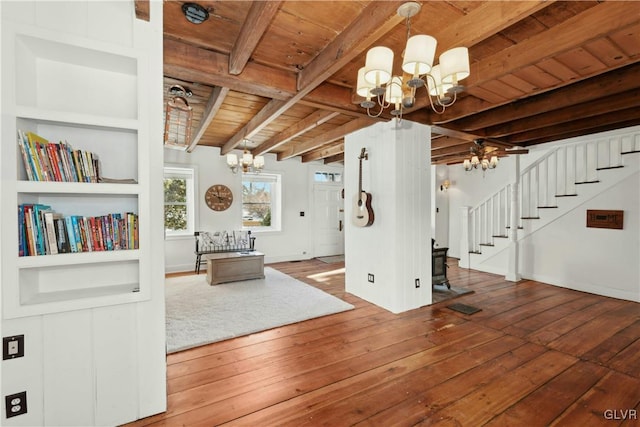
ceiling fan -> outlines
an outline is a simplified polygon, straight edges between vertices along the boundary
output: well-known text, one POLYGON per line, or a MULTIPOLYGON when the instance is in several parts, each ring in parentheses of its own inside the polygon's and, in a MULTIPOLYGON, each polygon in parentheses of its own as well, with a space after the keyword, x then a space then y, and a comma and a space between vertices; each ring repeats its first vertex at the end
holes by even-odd
POLYGON ((479 168, 483 170, 490 169, 494 169, 498 164, 498 158, 513 154, 525 154, 529 152, 529 150, 515 147, 497 140, 491 139, 490 143, 494 145, 491 146, 484 143, 491 138, 475 138, 470 149, 470 158, 464 159, 463 164, 464 169, 468 171, 479 168))

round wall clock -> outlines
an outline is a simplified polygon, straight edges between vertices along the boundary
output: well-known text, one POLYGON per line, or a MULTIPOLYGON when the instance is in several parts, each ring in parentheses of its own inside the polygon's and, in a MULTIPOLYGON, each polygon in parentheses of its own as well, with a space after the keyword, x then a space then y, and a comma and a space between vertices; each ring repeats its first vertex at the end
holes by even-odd
POLYGON ((217 184, 212 186, 206 191, 205 196, 205 202, 209 208, 215 211, 223 211, 229 208, 233 201, 233 196, 232 192, 228 186, 217 184))

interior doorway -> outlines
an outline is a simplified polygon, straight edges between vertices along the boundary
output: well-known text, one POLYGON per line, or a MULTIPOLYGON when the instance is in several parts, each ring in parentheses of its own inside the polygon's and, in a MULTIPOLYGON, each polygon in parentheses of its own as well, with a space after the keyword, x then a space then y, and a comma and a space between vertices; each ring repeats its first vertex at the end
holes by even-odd
POLYGON ((315 257, 338 255, 344 254, 344 200, 342 197, 342 183, 336 183, 328 182, 326 183, 315 183, 313 191, 314 197, 314 243, 313 252, 315 257))

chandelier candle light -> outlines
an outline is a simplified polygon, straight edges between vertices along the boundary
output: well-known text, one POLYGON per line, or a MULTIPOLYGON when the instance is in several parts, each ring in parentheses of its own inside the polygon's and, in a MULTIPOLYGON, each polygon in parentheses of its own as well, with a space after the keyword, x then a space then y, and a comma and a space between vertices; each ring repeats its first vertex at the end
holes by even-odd
POLYGON ((410 19, 420 11, 421 7, 418 2, 408 2, 401 5, 397 10, 399 16, 406 18, 407 40, 403 58, 402 69, 408 77, 394 76, 392 71, 394 54, 390 48, 378 46, 372 48, 367 52, 365 66, 358 71, 356 93, 365 99, 359 106, 366 108, 369 117, 379 117, 386 108, 394 106, 390 113, 400 121, 404 108, 412 108, 415 103, 416 90, 423 86, 427 86, 427 95, 432 109, 437 113, 443 113, 445 109, 455 103, 457 95, 465 89, 459 82, 470 75, 468 51, 467 47, 457 47, 440 54, 438 65, 433 65, 437 42, 435 38, 429 35, 418 35, 410 36, 410 19), (375 115, 369 111, 377 105, 381 108, 375 115), (372 101, 372 97, 377 97, 377 102, 372 101))
POLYGON ((253 172, 258 173, 261 171, 265 164, 264 157, 259 155, 254 157, 247 148, 247 141, 245 138, 244 143, 244 149, 242 157, 240 159, 240 163, 237 155, 233 153, 227 154, 227 165, 235 175, 240 165, 243 173, 253 172))

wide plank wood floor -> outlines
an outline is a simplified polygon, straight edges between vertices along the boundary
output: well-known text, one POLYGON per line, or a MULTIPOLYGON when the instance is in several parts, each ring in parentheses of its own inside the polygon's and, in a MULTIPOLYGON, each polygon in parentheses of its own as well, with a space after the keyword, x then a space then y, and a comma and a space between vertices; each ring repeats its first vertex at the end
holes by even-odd
POLYGON ((583 293, 531 281, 507 282, 500 276, 457 268, 457 261, 450 258, 448 276, 454 286, 473 288, 474 292, 454 300, 483 309, 474 315, 465 315, 446 308, 447 301, 396 315, 345 292, 344 263, 326 264, 317 260, 273 264, 269 265, 355 305, 353 310, 168 355, 168 412, 134 422, 130 426, 416 426, 639 426, 640 419, 640 304, 583 293))

